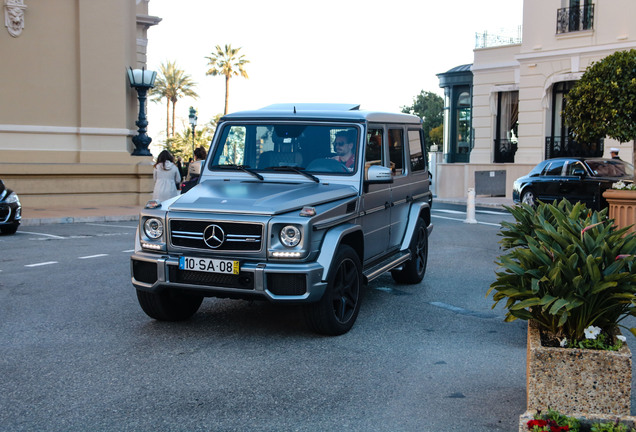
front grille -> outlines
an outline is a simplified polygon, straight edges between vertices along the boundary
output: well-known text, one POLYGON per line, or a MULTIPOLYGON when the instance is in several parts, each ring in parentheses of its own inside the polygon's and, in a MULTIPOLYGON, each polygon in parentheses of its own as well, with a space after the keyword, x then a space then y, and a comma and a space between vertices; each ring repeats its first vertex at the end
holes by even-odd
POLYGON ((170 220, 170 232, 172 245, 179 247, 220 251, 236 251, 257 252, 261 250, 263 233, 263 225, 256 223, 224 222, 216 221, 184 220, 170 220), (222 231, 224 235, 223 241, 220 246, 214 247, 204 241, 204 233, 206 229, 213 225, 219 227, 222 231))
POLYGON ((5 204, 0 204, 0 223, 3 223, 8 221, 11 215, 11 209, 9 205, 5 204))
POLYGON ((175 266, 169 266, 169 277, 171 282, 198 285, 249 290, 253 290, 254 286, 253 273, 249 272, 241 272, 237 275, 222 274, 194 271, 180 270, 175 266))

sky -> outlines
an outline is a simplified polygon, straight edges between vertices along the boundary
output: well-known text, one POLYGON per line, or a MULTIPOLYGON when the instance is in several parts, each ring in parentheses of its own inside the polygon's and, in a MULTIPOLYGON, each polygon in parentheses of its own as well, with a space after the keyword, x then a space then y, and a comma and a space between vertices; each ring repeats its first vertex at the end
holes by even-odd
MULTIPOLYGON (((147 68, 158 71, 162 63, 173 61, 196 82, 197 99, 181 98, 176 105, 176 130, 188 127, 188 110, 191 105, 198 110, 198 125, 206 123, 224 110, 225 81, 222 76, 206 76, 208 61, 205 57, 216 51, 214 46, 230 44, 250 61, 245 67, 250 78, 232 77, 229 89, 229 112, 261 108, 274 103, 315 103, 324 102, 360 104, 362 109, 398 112, 423 90, 443 95, 436 75, 459 65, 472 63, 476 32, 498 33, 516 29, 522 22, 522 0, 324 0, 311 2, 304 0, 235 0, 231 1, 197 0, 149 0, 149 14, 163 19, 148 30, 147 68)), ((148 102, 148 132, 155 146, 165 140, 166 109, 165 100, 160 103, 148 102)))

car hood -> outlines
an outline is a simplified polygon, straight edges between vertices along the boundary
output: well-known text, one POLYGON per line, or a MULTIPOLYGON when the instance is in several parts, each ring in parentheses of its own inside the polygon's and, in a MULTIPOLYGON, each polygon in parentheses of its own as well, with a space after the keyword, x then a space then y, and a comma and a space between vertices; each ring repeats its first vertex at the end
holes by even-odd
POLYGON ((324 203, 355 196, 357 192, 352 186, 335 184, 267 182, 240 181, 205 180, 169 205, 169 211, 208 212, 253 214, 264 214, 271 215, 284 213, 307 206, 314 206, 324 203))

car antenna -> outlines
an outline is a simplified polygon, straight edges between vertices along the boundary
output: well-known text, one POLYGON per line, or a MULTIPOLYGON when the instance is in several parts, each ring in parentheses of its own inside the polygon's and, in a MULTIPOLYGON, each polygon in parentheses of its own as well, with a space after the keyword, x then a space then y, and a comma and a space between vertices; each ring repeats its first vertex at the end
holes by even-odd
POLYGON ((296 108, 294 105, 294 108, 293 113, 296 114, 296 108))

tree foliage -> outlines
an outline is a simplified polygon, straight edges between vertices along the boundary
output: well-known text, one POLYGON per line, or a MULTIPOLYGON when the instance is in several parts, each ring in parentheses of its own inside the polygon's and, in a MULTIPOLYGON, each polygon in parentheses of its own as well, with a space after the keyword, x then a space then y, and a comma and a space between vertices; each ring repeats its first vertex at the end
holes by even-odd
POLYGON ((565 112, 566 121, 577 140, 591 142, 606 136, 625 143, 636 138, 636 49, 626 51, 618 51, 591 65, 567 95, 567 102, 565 112))
POLYGON ((175 130, 175 109, 177 101, 181 98, 186 96, 194 98, 199 96, 194 90, 196 83, 192 81, 190 76, 176 66, 176 62, 161 63, 159 74, 156 79, 154 88, 150 89, 151 101, 158 102, 165 98, 167 104, 166 119, 166 137, 174 136, 175 130), (170 122, 170 106, 172 106, 172 118, 170 122))
POLYGON ((226 44, 223 49, 219 44, 215 46, 216 51, 205 57, 208 61, 210 68, 205 75, 219 76, 220 75, 225 77, 225 99, 224 114, 228 114, 229 88, 229 81, 232 76, 241 76, 245 78, 249 78, 244 66, 249 62, 244 55, 239 55, 240 48, 232 48, 231 44, 226 44))
POLYGON ((195 128, 194 144, 192 137, 192 129, 188 127, 184 127, 182 131, 167 139, 165 145, 165 149, 169 150, 174 155, 175 159, 180 156, 184 162, 186 162, 193 157, 193 148, 202 147, 208 149, 216 128, 220 115, 219 115, 199 129, 195 128))
POLYGON ((431 130, 435 128, 443 125, 443 114, 444 102, 443 98, 433 92, 429 92, 422 90, 419 95, 414 97, 412 105, 402 107, 402 112, 405 113, 417 115, 423 119, 423 123, 424 137, 427 149, 433 144, 430 135, 431 130))

